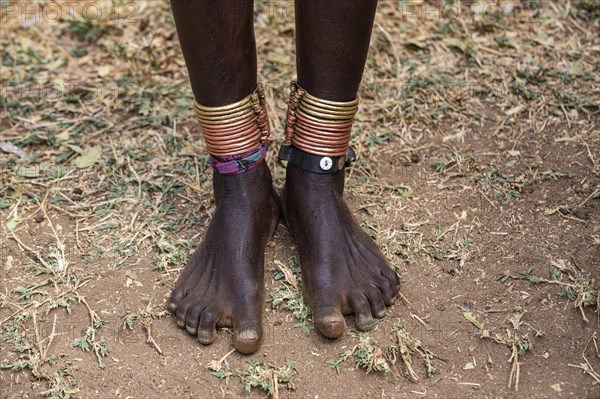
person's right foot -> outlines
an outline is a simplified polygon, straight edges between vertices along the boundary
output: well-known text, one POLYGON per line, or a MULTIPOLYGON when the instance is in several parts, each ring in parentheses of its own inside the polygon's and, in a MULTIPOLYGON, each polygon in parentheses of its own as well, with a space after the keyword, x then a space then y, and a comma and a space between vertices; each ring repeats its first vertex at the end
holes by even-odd
POLYGON ((286 182, 283 197, 283 212, 287 223, 299 249, 303 288, 308 304, 314 314, 316 327, 325 337, 336 338, 343 334, 346 327, 343 315, 354 314, 356 319, 356 327, 361 330, 368 330, 374 325, 374 318, 383 318, 387 306, 391 305, 397 295, 400 283, 398 276, 389 266, 384 256, 374 242, 357 223, 342 196, 344 185, 344 170, 331 175, 324 175, 307 172, 288 163, 286 182))
POLYGON ((277 224, 279 217, 279 200, 273 188, 271 174, 264 162, 253 169, 238 175, 224 176, 215 172, 213 182, 216 204, 216 209, 202 243, 191 258, 179 278, 169 300, 168 309, 175 314, 178 325, 197 337, 202 344, 210 344, 216 339, 216 327, 234 327, 234 346, 240 353, 254 353, 259 347, 262 336, 262 316, 264 296, 264 257, 265 247, 277 224))

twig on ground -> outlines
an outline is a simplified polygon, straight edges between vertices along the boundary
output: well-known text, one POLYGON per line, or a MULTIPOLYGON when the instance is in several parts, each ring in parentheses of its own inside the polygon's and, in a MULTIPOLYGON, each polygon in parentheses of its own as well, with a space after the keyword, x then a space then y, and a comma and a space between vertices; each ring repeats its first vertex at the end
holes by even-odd
POLYGON ((163 353, 161 349, 154 339, 152 335, 152 328, 153 322, 151 318, 144 318, 141 322, 143 326, 147 333, 147 341, 145 342, 152 344, 159 354, 162 355, 163 353))
POLYGON ((520 374, 520 365, 518 355, 519 351, 516 344, 512 344, 512 352, 511 356, 508 361, 510 363, 512 362, 511 372, 509 378, 508 387, 510 390, 514 381, 515 391, 518 391, 519 382, 520 374))
POLYGON ((206 367, 211 370, 213 371, 217 371, 223 368, 223 364, 228 357, 236 351, 235 349, 232 349, 220 359, 216 361, 214 360, 207 364, 206 367))
POLYGON ((568 364, 568 366, 581 369, 585 372, 584 373, 589 375, 598 383, 600 383, 600 375, 595 371, 587 358, 585 354, 588 348, 592 342, 594 343, 595 351, 598 358, 600 359, 600 354, 598 350, 597 341, 596 343, 597 336, 597 332, 594 332, 588 341, 586 345, 582 351, 581 355, 585 363, 582 363, 579 365, 568 364))

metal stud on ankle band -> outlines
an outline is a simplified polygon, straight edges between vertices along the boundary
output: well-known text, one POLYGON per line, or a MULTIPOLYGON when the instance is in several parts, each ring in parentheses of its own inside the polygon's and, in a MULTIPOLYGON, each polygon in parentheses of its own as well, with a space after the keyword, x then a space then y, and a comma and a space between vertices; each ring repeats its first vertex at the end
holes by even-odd
POLYGON ((293 146, 282 145, 280 149, 279 156, 279 160, 313 173, 322 174, 333 174, 349 166, 356 161, 356 156, 354 150, 350 147, 344 156, 333 157, 315 155, 307 153, 293 146))
POLYGON ((322 170, 327 171, 331 169, 333 165, 333 162, 331 158, 329 157, 322 157, 319 163, 320 166, 322 170))

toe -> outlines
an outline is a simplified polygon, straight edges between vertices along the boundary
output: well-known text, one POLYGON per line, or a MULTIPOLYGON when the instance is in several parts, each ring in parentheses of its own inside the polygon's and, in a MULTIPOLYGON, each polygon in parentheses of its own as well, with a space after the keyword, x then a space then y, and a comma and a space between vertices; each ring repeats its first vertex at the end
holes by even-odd
POLYGON ((171 293, 170 298, 168 302, 167 309, 172 313, 176 314, 178 309, 178 306, 185 297, 185 289, 181 286, 176 286, 171 293))
POLYGON ((374 269, 379 271, 379 273, 390 281, 394 287, 398 288, 400 285, 400 280, 398 275, 389 264, 389 263, 375 242, 369 238, 360 240, 358 244, 364 251, 362 254, 374 269))
POLYGON ((384 301, 383 296, 378 288, 373 286, 373 287, 367 294, 368 299, 370 306, 372 315, 377 318, 383 318, 386 313, 386 306, 384 301))
POLYGON ((191 296, 187 296, 178 304, 176 312, 176 322, 179 327, 184 328, 185 326, 187 314, 189 309, 194 305, 194 301, 191 296))
POLYGON ((259 348, 262 337, 262 298, 261 293, 255 292, 247 298, 245 302, 238 304, 233 312, 234 334, 234 346, 239 353, 248 354, 256 352, 259 348))
POLYGON ((319 308, 315 313, 315 324, 320 333, 329 338, 337 338, 344 334, 346 327, 345 320, 340 310, 332 306, 319 308))
POLYGON ((398 274, 392 268, 385 259, 381 253, 380 256, 376 257, 377 261, 376 262, 377 268, 382 276, 391 282, 392 286, 397 289, 400 285, 400 280, 398 274))
POLYGON ((399 289, 400 285, 400 279, 397 273, 392 269, 388 266, 386 273, 384 274, 385 276, 392 284, 396 289, 396 290, 399 289))
POLYGON ((262 331, 260 323, 251 321, 242 323, 235 329, 234 342, 234 346, 239 353, 246 354, 251 354, 257 351, 260 345, 262 337, 262 331))
POLYGON ((377 280, 376 285, 380 290, 382 294, 384 302, 388 307, 394 304, 396 296, 397 296, 398 292, 397 290, 387 278, 382 277, 377 280))
POLYGON ((212 307, 207 307, 202 313, 198 326, 198 341, 205 345, 211 344, 215 340, 216 336, 216 325, 218 317, 218 313, 216 308, 212 307))
POLYGON ((362 331, 367 331, 371 329, 374 323, 374 321, 368 299, 365 295, 361 294, 353 294, 349 299, 350 305, 354 311, 356 323, 357 328, 362 331))
POLYGON ((191 306, 188 310, 185 321, 185 325, 186 329, 190 334, 195 335, 197 334, 198 326, 200 320, 201 314, 205 307, 203 303, 197 302, 191 306))

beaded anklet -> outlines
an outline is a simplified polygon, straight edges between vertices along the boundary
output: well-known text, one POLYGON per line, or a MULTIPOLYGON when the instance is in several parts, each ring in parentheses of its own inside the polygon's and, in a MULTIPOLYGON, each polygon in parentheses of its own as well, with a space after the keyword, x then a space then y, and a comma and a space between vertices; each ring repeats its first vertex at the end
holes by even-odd
POLYGON ((252 169, 260 164, 266 157, 267 149, 267 145, 261 145, 259 148, 240 155, 236 155, 220 157, 211 156, 209 159, 209 163, 214 170, 223 175, 236 175, 252 169))

